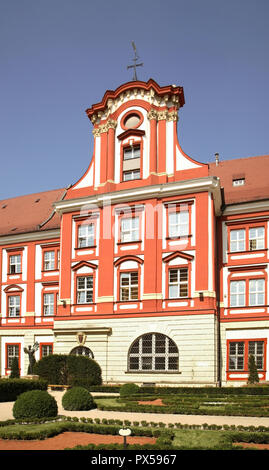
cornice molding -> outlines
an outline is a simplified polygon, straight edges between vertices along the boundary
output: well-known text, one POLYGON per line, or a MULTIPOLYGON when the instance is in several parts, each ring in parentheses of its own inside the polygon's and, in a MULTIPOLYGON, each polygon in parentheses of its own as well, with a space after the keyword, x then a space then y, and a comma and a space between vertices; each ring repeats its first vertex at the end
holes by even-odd
POLYGON ((265 199, 267 200, 256 201, 252 201, 243 203, 239 203, 228 205, 224 208, 223 212, 223 216, 231 215, 248 213, 257 212, 268 211, 269 209, 269 199, 265 199))
POLYGON ((41 231, 22 233, 23 234, 5 235, 0 237, 0 246, 3 245, 33 241, 41 241, 49 239, 60 238, 60 229, 54 229, 52 230, 45 231, 39 232, 41 231))
POLYGON ((101 207, 105 206, 138 201, 156 198, 185 195, 190 193, 209 192, 212 194, 214 202, 215 211, 217 216, 221 215, 222 202, 219 178, 212 176, 214 177, 205 177, 164 184, 141 187, 107 193, 97 194, 93 196, 66 200, 54 203, 55 210, 61 214, 69 212, 81 210, 91 206, 101 207))

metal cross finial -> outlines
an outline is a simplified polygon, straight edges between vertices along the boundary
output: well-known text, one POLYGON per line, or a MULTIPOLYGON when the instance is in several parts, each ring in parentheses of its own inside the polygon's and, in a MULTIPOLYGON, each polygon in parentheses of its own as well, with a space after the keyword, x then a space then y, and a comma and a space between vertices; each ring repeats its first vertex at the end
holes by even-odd
POLYGON ((136 47, 134 41, 132 41, 132 46, 134 50, 135 56, 133 60, 134 61, 134 65, 131 65, 127 66, 127 69, 132 68, 134 68, 134 72, 133 81, 135 81, 137 80, 136 67, 141 66, 143 66, 143 63, 139 63, 139 64, 136 63, 139 57, 138 58, 136 47))

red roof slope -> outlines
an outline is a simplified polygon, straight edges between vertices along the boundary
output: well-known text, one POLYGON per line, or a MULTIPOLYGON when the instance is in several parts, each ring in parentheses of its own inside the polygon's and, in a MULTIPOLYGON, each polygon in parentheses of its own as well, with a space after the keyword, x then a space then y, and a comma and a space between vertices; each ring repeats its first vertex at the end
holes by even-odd
POLYGON ((258 200, 269 199, 269 155, 260 156, 220 161, 218 165, 215 163, 209 163, 209 176, 216 176, 220 178, 221 185, 224 189, 224 200, 225 204, 233 204, 243 202, 248 202, 258 200), (241 186, 233 186, 233 179, 245 178, 245 184, 241 186))
POLYGON ((46 230, 58 228, 60 227, 60 217, 54 210, 52 204, 57 201, 62 200, 65 194, 65 189, 54 190, 22 196, 21 196, 0 201, 0 236, 46 230))

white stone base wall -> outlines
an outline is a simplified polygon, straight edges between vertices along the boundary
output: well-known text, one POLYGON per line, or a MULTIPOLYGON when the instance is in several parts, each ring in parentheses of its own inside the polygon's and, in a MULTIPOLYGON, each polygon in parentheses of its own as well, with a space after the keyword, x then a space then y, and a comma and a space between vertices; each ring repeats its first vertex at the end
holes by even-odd
POLYGON ((67 354, 77 345, 76 333, 81 330, 85 331, 86 337, 85 346, 91 349, 94 355, 94 359, 100 364, 104 383, 117 383, 134 382, 139 384, 150 383, 175 385, 184 384, 206 384, 215 385, 217 381, 217 336, 216 319, 214 315, 187 315, 185 316, 155 317, 132 318, 104 320, 57 322, 55 336, 54 353, 67 354), (179 371, 165 373, 127 372, 127 363, 128 351, 134 340, 146 333, 163 333, 176 343, 179 353, 179 371), (91 332, 91 328, 111 328, 111 334, 91 332))
MULTIPOLYGON (((214 387, 217 383, 217 323, 215 315, 188 315, 180 316, 138 318, 87 320, 55 321, 54 330, 21 330, 15 333, 13 329, 4 331, 0 337, 1 345, 0 351, 1 357, 1 375, 5 376, 6 352, 6 344, 19 343, 21 347, 21 376, 27 375, 28 363, 28 356, 23 352, 24 347, 32 346, 35 341, 54 344, 53 349, 54 354, 69 354, 74 347, 78 346, 77 332, 82 331, 86 334, 86 340, 84 346, 90 348, 94 355, 94 359, 98 362, 102 370, 103 383, 109 383, 113 384, 131 382, 142 384, 147 384, 197 386, 210 385, 214 387), (157 372, 128 372, 127 365, 128 351, 134 340, 146 333, 162 333, 172 339, 177 345, 179 354, 179 368, 178 372, 161 373, 157 372)), ((37 361, 41 355, 38 350, 35 355, 37 361)))

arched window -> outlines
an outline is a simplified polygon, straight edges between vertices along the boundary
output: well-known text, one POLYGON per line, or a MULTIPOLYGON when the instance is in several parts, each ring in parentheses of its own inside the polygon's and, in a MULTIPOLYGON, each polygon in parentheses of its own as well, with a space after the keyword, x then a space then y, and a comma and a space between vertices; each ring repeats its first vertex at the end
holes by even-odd
POLYGON ((88 348, 84 346, 77 346, 71 350, 70 354, 75 355, 83 355, 88 357, 92 359, 94 358, 94 356, 91 350, 88 348))
POLYGON ((128 370, 133 371, 178 371, 178 349, 173 340, 163 334, 157 333, 149 333, 141 336, 133 342, 129 350, 128 359, 128 370))

